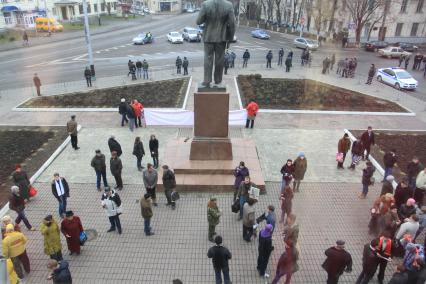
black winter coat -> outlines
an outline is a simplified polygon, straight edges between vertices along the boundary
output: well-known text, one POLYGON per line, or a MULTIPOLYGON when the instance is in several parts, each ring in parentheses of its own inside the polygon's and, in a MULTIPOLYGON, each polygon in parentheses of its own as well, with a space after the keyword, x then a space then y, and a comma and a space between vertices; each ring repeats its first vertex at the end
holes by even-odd
POLYGON ((418 173, 425 168, 423 166, 420 162, 418 163, 410 162, 407 166, 407 173, 408 177, 412 178, 413 177, 417 177, 418 173))
POLYGON ((134 155, 139 158, 141 158, 145 155, 144 146, 143 148, 143 143, 140 141, 139 143, 135 143, 134 146, 133 151, 133 155, 134 155))
POLYGON ((389 168, 393 168, 395 163, 397 162, 396 156, 394 155, 390 152, 386 152, 384 156, 383 160, 385 167, 389 168))
POLYGON ((128 103, 126 106, 126 114, 129 119, 133 119, 135 118, 135 114, 133 109, 128 103))
POLYGON ((127 113, 127 109, 128 103, 126 102, 120 102, 119 107, 119 114, 125 114, 127 113))
POLYGON ((123 168, 122 164, 121 159, 117 157, 118 158, 113 159, 112 157, 110 160, 110 168, 112 175, 121 175, 122 169, 123 168))
POLYGON ((371 250, 370 243, 364 245, 363 255, 362 262, 364 272, 369 275, 374 275, 375 272, 379 263, 379 259, 376 254, 375 250, 371 250))
MULTIPOLYGON (((61 177, 60 178, 62 182, 63 187, 65 196, 68 197, 70 197, 69 192, 69 186, 65 178, 61 177)), ((55 198, 59 200, 57 201, 60 201, 59 197, 57 193, 56 186, 56 180, 53 180, 51 186, 52 192, 55 198)))
POLYGON ((354 155, 358 155, 358 156, 362 155, 363 149, 363 145, 361 141, 357 140, 355 140, 352 145, 352 148, 351 153, 354 155))
POLYGON ((249 59, 250 57, 250 53, 247 51, 245 51, 243 55, 243 59, 249 59))
POLYGON ((375 145, 375 136, 373 132, 372 131, 370 136, 368 133, 368 131, 366 131, 362 134, 361 139, 362 143, 365 147, 369 147, 371 145, 375 145))
POLYGON ((327 272, 334 276, 340 276, 345 270, 349 272, 352 271, 352 258, 350 254, 344 250, 337 249, 336 247, 331 247, 324 252, 327 257, 322 266, 327 272))
POLYGON ((167 189, 172 189, 176 187, 176 184, 175 175, 172 170, 168 169, 167 171, 164 171, 162 179, 164 188, 167 189))
POLYGON ((159 143, 157 139, 156 138, 154 139, 150 139, 149 143, 149 147, 151 154, 151 156, 155 156, 159 154, 158 153, 159 143))
POLYGON ((363 185, 369 185, 371 184, 371 180, 370 180, 373 175, 375 171, 375 168, 372 166, 367 166, 367 168, 363 169, 362 182, 363 185))
POLYGON ((105 155, 103 154, 99 155, 101 156, 96 155, 93 158, 91 162, 91 166, 96 170, 94 171, 105 171, 106 169, 105 155))
POLYGON ((54 284, 72 284, 72 279, 70 271, 69 272, 68 262, 64 261, 61 261, 59 264, 59 268, 55 269, 52 274, 52 279, 54 284))
POLYGON ((403 188, 400 183, 399 182, 396 188, 394 194, 395 204, 398 208, 398 210, 401 206, 401 205, 405 204, 407 200, 411 197, 412 197, 412 193, 410 189, 407 187, 403 188))
POLYGON ((118 157, 121 156, 122 152, 121 145, 115 139, 111 137, 108 141, 108 145, 110 150, 110 152, 116 151, 118 157))
POLYGON ((223 246, 216 246, 218 245, 214 246, 209 249, 207 254, 208 258, 212 258, 213 267, 219 269, 229 268, 228 262, 228 260, 232 258, 231 252, 225 247, 223 246))
POLYGON ((407 218, 408 218, 412 215, 416 213, 416 207, 414 206, 407 206, 406 204, 402 204, 400 208, 399 209, 398 214, 401 221, 402 221, 407 218))
POLYGON ((389 283, 387 284, 407 284, 408 282, 408 274, 404 272, 405 273, 395 272, 392 277, 389 283))

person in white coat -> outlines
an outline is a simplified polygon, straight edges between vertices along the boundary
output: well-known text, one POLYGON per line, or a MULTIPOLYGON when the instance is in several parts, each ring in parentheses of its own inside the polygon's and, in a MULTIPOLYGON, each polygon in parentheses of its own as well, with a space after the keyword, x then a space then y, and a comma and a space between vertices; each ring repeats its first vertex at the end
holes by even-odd
POLYGON ((105 191, 102 196, 101 200, 102 206, 105 209, 111 225, 110 229, 106 232, 111 232, 116 230, 117 229, 119 234, 123 233, 122 232, 122 229, 120 221, 119 216, 121 213, 121 200, 118 194, 113 190, 112 190, 107 186, 106 188, 105 186, 105 191))

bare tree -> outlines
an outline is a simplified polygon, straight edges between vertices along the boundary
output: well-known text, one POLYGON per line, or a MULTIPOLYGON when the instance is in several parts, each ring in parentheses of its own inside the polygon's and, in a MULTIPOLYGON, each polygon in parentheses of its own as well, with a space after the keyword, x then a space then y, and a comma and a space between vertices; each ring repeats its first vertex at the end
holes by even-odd
POLYGON ((326 23, 332 20, 334 14, 332 9, 333 9, 332 3, 329 2, 331 1, 325 0, 317 0, 315 6, 311 9, 315 11, 314 16, 314 23, 317 36, 317 40, 319 38, 321 30, 325 23, 326 23))
POLYGON ((275 0, 276 10, 276 20, 278 24, 281 24, 282 19, 281 4, 282 0, 275 0))
POLYGON ((292 31, 295 28, 297 19, 297 15, 296 10, 297 10, 298 0, 293 0, 293 6, 292 21, 292 31))
POLYGON ((373 22, 377 15, 380 9, 383 9, 385 1, 383 0, 351 0, 349 1, 343 0, 346 1, 347 7, 350 13, 350 15, 355 25, 355 32, 356 44, 360 44, 361 32, 365 24, 369 22, 373 22))

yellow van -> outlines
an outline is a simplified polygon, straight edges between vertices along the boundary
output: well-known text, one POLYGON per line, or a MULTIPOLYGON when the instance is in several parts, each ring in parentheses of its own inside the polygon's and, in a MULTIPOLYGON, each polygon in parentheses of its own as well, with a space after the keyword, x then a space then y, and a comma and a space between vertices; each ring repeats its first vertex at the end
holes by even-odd
POLYGON ((49 29, 49 25, 48 20, 50 23, 50 31, 53 32, 59 32, 63 31, 63 26, 59 23, 57 22, 55 18, 49 18, 49 19, 45 17, 39 17, 37 18, 36 19, 36 29, 39 31, 46 31, 46 33, 49 29))

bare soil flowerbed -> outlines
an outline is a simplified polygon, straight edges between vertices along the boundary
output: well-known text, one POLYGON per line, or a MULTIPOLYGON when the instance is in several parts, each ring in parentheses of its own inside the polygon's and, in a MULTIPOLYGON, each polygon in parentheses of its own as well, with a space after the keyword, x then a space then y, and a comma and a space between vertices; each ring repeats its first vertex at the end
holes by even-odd
POLYGON ((10 176, 15 169, 15 164, 21 164, 30 178, 34 174, 51 155, 65 139, 68 135, 65 127, 34 127, 0 126, 0 209, 7 203, 10 191, 10 187, 14 184, 10 176))
POLYGON ((403 108, 395 103, 385 100, 316 81, 307 79, 290 79, 262 78, 260 74, 244 76, 240 75, 237 79, 243 104, 246 105, 250 99, 255 99, 258 103, 261 109, 305 110, 336 111, 355 111, 378 112, 408 112, 403 108))
POLYGON ((182 107, 187 87, 189 82, 189 78, 176 79, 159 81, 128 85, 102 89, 96 89, 85 92, 78 92, 61 95, 38 97, 32 99, 20 105, 19 108, 114 108, 118 106, 122 97, 128 101, 136 99, 144 104, 144 107, 153 108, 178 108, 182 107))
MULTIPOLYGON (((371 152, 373 156, 380 164, 384 169, 383 158, 385 152, 395 149, 398 160, 397 164, 398 166, 393 170, 393 174, 398 182, 404 175, 405 177, 408 163, 412 160, 413 156, 417 156, 422 164, 426 167, 426 132, 394 131, 390 131, 374 130, 375 135, 376 146, 372 148, 371 152)), ((355 137, 360 137, 364 131, 356 130, 351 130, 355 137)))

